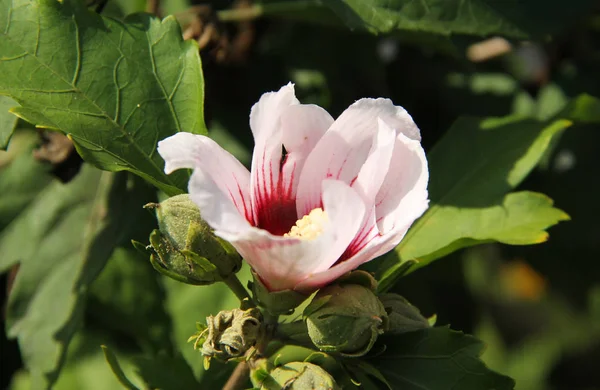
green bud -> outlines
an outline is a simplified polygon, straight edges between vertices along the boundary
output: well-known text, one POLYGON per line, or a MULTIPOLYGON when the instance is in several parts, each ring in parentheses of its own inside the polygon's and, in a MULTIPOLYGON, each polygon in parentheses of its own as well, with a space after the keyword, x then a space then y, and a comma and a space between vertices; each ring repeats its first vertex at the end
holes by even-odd
POLYGON ((389 322, 389 328, 386 333, 396 334, 403 333, 430 327, 429 320, 422 316, 418 308, 412 305, 404 298, 397 294, 388 293, 390 294, 382 294, 379 298, 388 314, 389 322))
POLYGON ((315 364, 304 362, 292 362, 279 367, 270 372, 270 376, 262 382, 261 390, 279 390, 283 389, 290 390, 303 390, 307 389, 320 390, 339 390, 340 388, 330 374, 322 368, 315 364))
POLYGON ((247 352, 253 348, 261 336, 262 314, 257 308, 253 308, 246 310, 236 309, 228 311, 221 311, 215 316, 211 316, 207 317, 207 334, 199 335, 205 339, 201 349, 203 355, 209 359, 214 358, 225 361, 236 358, 243 357, 247 352))
POLYGON ((326 287, 319 291, 313 300, 304 311, 308 334, 314 345, 324 352, 336 352, 344 356, 362 356, 370 350, 379 335, 383 333, 387 326, 387 315, 382 304, 371 289, 361 285, 351 284, 336 285, 326 287))
POLYGON ((220 281, 239 271, 241 264, 241 257, 230 244, 214 235, 212 229, 201 217, 200 210, 191 200, 188 195, 184 194, 172 197, 158 204, 147 204, 145 208, 155 208, 159 227, 150 234, 150 246, 145 247, 151 251, 151 262, 155 269, 168 276, 185 283, 197 285, 205 285, 220 281))

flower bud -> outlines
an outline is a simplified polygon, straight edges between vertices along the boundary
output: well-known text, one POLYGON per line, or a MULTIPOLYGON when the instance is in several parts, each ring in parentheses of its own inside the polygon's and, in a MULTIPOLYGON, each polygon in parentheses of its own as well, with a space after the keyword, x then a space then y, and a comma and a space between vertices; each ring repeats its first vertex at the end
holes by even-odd
POLYGON ((418 308, 412 305, 404 298, 397 294, 390 293, 388 294, 382 294, 379 298, 388 314, 389 322, 389 328, 386 333, 396 334, 403 333, 430 327, 429 320, 422 316, 418 308))
POLYGON ((339 390, 340 388, 330 374, 322 368, 315 364, 304 362, 292 362, 276 368, 271 372, 269 377, 264 380, 260 389, 263 390, 278 390, 282 389, 293 390, 303 390, 307 389, 322 390, 339 390))
POLYGON ((358 284, 335 284, 327 287, 319 291, 304 312, 309 336, 315 346, 325 352, 336 352, 344 356, 362 356, 370 350, 377 338, 387 328, 387 315, 383 306, 371 289, 358 284))
POLYGON ((190 284, 201 285, 209 284, 220 281, 237 272, 241 266, 241 257, 230 244, 215 236, 209 226, 201 217, 200 210, 191 200, 188 195, 184 194, 172 197, 158 204, 149 204, 144 207, 155 208, 159 229, 153 231, 150 236, 150 246, 146 247, 151 251, 151 262, 158 271, 177 280, 190 284))
POLYGON ((215 316, 211 316, 207 317, 207 334, 201 334, 197 337, 206 337, 201 349, 203 355, 209 359, 216 358, 224 361, 241 357, 245 355, 257 342, 261 335, 262 313, 256 308, 252 308, 247 310, 236 309, 228 311, 221 311, 215 316))

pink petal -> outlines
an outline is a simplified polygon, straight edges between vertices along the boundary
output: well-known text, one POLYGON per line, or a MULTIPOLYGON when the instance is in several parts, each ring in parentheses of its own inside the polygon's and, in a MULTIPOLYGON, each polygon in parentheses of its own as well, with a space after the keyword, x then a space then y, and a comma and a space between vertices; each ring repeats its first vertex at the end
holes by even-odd
POLYGON ((272 291, 292 289, 300 282, 315 273, 328 268, 337 261, 359 229, 364 213, 364 205, 358 194, 343 182, 328 180, 323 183, 323 204, 329 218, 329 222, 319 236, 312 240, 303 240, 294 238, 275 236, 264 230, 252 228, 241 234, 223 234, 217 232, 221 237, 231 242, 234 246, 258 274, 265 285, 272 291))
MULTIPOLYGON (((165 172, 170 173, 175 170, 183 168, 191 168, 195 170, 200 170, 212 180, 220 191, 233 203, 241 215, 251 222, 253 218, 249 192, 250 186, 250 173, 238 160, 208 137, 181 132, 158 142, 158 151, 165 161, 165 172)), ((195 191, 201 191, 201 188, 192 188, 190 183, 190 196, 195 191)), ((207 211, 201 208, 203 215, 207 211)))
POLYGON ((294 86, 290 83, 278 91, 264 94, 252 108, 250 116, 250 126, 253 133, 255 144, 253 156, 251 175, 251 197, 254 214, 255 225, 265 229, 276 235, 280 235, 288 231, 297 219, 295 211, 295 200, 282 188, 283 183, 280 179, 280 172, 282 156, 282 146, 283 140, 281 118, 284 111, 290 106, 300 104, 294 95, 294 86))
POLYGON ((424 151, 419 142, 411 139, 400 133, 396 137, 389 170, 376 198, 376 205, 373 213, 376 217, 376 227, 372 225, 373 229, 369 231, 369 235, 362 242, 355 240, 343 257, 341 261, 328 272, 342 275, 364 263, 386 253, 396 247, 403 238, 410 227, 428 208, 428 194, 427 190, 428 174, 427 162, 424 151))
POLYGON ((367 158, 378 130, 378 118, 380 118, 392 128, 414 139, 420 139, 420 133, 409 114, 403 108, 395 106, 389 99, 361 99, 344 111, 320 140, 307 158, 303 169, 300 175, 297 197, 297 215, 304 215, 314 208, 319 206, 320 198, 320 188, 319 183, 326 178, 341 180, 349 184, 355 180, 367 158))
POLYGON ((404 216, 415 207, 414 202, 420 205, 427 199, 427 186, 429 174, 425 153, 420 142, 410 139, 402 134, 398 134, 396 139, 388 173, 376 197, 376 213, 379 232, 384 234, 393 229, 401 220, 400 224, 405 223, 404 216), (413 193, 417 193, 417 195, 408 196, 413 193))
POLYGON ((395 248, 402 240, 412 224, 417 219, 427 210, 428 206, 427 192, 417 192, 415 191, 407 196, 406 201, 407 208, 405 209, 406 213, 397 220, 392 230, 383 235, 380 234, 371 239, 366 245, 347 259, 341 261, 330 269, 311 278, 310 282, 316 284, 322 283, 325 280, 329 280, 336 279, 348 272, 352 271, 361 265, 386 253, 395 248))
POLYGON ((376 198, 376 205, 372 210, 362 227, 360 232, 336 265, 304 281, 298 288, 304 288, 319 287, 336 279, 364 263, 384 254, 396 247, 403 238, 410 227, 428 208, 428 195, 427 191, 428 171, 425 154, 419 142, 410 138, 399 132, 396 138, 388 172, 376 198))

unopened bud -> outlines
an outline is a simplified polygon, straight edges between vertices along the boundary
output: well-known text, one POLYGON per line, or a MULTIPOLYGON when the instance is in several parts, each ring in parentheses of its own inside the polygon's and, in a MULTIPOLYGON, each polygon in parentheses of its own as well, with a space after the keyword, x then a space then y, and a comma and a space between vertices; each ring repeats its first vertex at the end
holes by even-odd
POLYGON ((304 362, 292 362, 276 368, 275 368, 263 382, 261 386, 261 390, 279 390, 283 389, 292 390, 303 390, 307 389, 320 390, 336 390, 340 389, 331 375, 322 368, 315 364, 304 362))
POLYGON ((327 287, 319 291, 304 312, 308 333, 314 345, 324 352, 335 352, 345 356, 362 356, 370 350, 379 335, 383 333, 387 326, 387 315, 382 304, 371 289, 361 285, 353 284, 335 284, 327 287))
POLYGON ((199 285, 209 284, 222 280, 239 271, 241 264, 241 257, 230 244, 214 235, 212 229, 201 217, 200 209, 190 200, 189 195, 185 194, 172 197, 159 204, 149 204, 144 207, 155 208, 159 229, 153 231, 150 236, 150 246, 145 247, 151 251, 151 262, 158 271, 184 283, 199 285))

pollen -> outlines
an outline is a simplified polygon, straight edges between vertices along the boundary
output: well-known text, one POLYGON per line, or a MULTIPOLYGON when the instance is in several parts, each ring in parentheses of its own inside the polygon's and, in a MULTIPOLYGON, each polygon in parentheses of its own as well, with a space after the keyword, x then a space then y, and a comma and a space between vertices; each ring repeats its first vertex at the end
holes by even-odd
POLYGON ((306 240, 310 240, 314 239, 322 233, 324 226, 329 220, 326 212, 321 208, 315 208, 308 214, 303 217, 296 222, 295 226, 292 227, 289 233, 284 234, 285 237, 294 237, 306 240))

